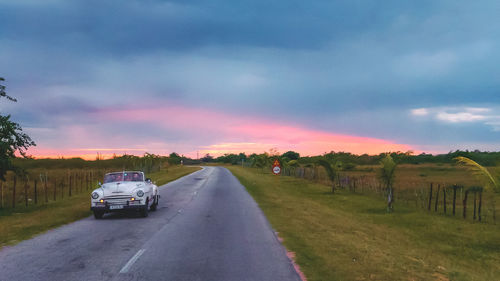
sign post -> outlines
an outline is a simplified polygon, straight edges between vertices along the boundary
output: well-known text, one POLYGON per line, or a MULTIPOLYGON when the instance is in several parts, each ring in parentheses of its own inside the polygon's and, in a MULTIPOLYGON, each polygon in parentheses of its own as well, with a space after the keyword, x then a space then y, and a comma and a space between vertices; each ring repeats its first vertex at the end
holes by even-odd
POLYGON ((281 167, 279 162, 278 159, 276 159, 273 164, 272 167, 272 171, 274 175, 277 175, 281 174, 281 167))

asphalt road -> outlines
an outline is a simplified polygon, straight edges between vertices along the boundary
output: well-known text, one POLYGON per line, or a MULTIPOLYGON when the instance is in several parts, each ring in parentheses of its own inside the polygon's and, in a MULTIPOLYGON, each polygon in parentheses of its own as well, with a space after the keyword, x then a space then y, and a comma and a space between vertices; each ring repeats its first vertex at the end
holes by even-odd
POLYGON ((187 280, 235 280, 257 280, 261 281, 300 280, 287 256, 284 248, 277 239, 270 225, 255 202, 238 181, 227 169, 219 167, 207 167, 192 174, 160 187, 161 200, 156 212, 151 212, 147 218, 141 218, 137 215, 114 213, 105 215, 104 219, 96 220, 91 217, 63 226, 11 247, 0 250, 0 280, 187 280))

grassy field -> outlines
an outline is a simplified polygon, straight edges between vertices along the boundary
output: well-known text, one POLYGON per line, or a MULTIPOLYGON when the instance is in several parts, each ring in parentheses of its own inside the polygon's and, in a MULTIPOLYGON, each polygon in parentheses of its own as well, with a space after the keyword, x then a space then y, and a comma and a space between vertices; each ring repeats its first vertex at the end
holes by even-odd
MULTIPOLYGON (((21 207, 13 209, 0 209, 0 248, 6 245, 10 245, 14 244, 55 227, 72 222, 90 215, 90 194, 91 190, 74 195, 70 198, 67 197, 63 200, 47 203, 49 204, 32 205, 28 207, 21 207)), ((179 166, 172 166, 165 170, 147 175, 159 186, 200 169, 199 167, 179 166)))
MULTIPOLYGON (((274 228, 284 240, 287 249, 296 253, 296 259, 309 281, 316 280, 500 280, 500 225, 476 223, 449 216, 431 213, 396 201, 395 213, 387 213, 383 199, 339 190, 337 194, 332 194, 327 186, 302 179, 274 176, 255 169, 234 166, 229 168, 259 204, 274 228)), ((434 171, 428 167, 419 167, 407 173, 414 174, 427 173, 432 179, 434 171)))
MULTIPOLYGON (((405 164, 397 165, 396 172, 395 181, 394 185, 398 188, 405 189, 412 188, 419 185, 426 185, 430 183, 440 184, 458 184, 466 186, 477 185, 478 183, 477 179, 471 176, 471 174, 465 167, 448 164, 421 164, 417 165, 405 164)), ((361 166, 356 166, 354 169, 340 172, 341 177, 361 178, 361 177, 378 182, 377 179, 377 170, 381 167, 378 165, 365 165, 361 166)), ((306 178, 315 180, 324 183, 328 183, 328 178, 323 168, 317 167, 307 169, 306 178)), ((488 167, 491 173, 496 174, 500 174, 500 167, 488 167)))
MULTIPOLYGON (((453 209, 453 202, 455 197, 456 216, 463 216, 464 206, 463 202, 465 198, 467 219, 472 220, 479 219, 478 215, 474 218, 474 213, 479 214, 478 207, 481 200, 481 221, 493 223, 495 219, 494 204, 491 196, 486 193, 482 197, 479 186, 484 186, 465 167, 447 164, 421 164, 415 165, 405 164, 397 166, 394 187, 394 196, 395 200, 416 208, 427 209, 440 213, 450 213, 453 209)), ((385 196, 385 189, 380 183, 377 173, 381 166, 373 165, 361 165, 351 170, 339 172, 336 182, 336 188, 347 189, 354 192, 381 198, 385 196)), ((306 179, 313 182, 332 186, 323 167, 300 167, 284 170, 284 175, 306 179)), ((500 167, 487 167, 493 175, 500 175, 500 167)), ((500 211, 497 205, 496 212, 497 218, 500 211)), ((263 171, 268 172, 265 168, 263 171)))

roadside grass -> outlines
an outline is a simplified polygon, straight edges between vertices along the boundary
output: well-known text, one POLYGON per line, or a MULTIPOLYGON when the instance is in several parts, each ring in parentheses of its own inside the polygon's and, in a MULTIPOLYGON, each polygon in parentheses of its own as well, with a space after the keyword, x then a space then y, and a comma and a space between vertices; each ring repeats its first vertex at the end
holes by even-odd
MULTIPOLYGON (((26 207, 20 207, 13 209, 0 209, 0 248, 7 245, 12 245, 53 228, 72 222, 91 215, 90 208, 90 194, 91 190, 64 199, 46 204, 34 205, 26 207)), ((164 170, 147 175, 159 186, 200 169, 200 167, 188 166, 174 166, 164 170)))
POLYGON ((240 181, 257 202, 274 228, 284 240, 284 244, 288 250, 296 253, 296 260, 309 281, 318 280, 500 280, 500 225, 475 223, 450 216, 432 214, 396 202, 394 213, 387 213, 384 199, 339 190, 336 194, 331 194, 328 186, 292 177, 281 177, 263 173, 256 169, 233 166, 228 168, 240 181))
POLYGON ((177 179, 186 175, 194 172, 201 169, 201 167, 197 166, 170 166, 167 170, 157 171, 159 172, 150 173, 148 176, 159 186, 163 185, 169 182, 177 179))

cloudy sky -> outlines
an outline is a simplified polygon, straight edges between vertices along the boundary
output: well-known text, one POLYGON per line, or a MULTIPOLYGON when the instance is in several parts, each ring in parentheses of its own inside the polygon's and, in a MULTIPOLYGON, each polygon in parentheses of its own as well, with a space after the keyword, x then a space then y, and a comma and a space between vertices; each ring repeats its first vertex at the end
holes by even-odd
POLYGON ((442 153, 457 149, 500 150, 500 5, 498 1, 356 1, 245 1, 132 1, 0 0, 0 76, 6 79, 7 92, 18 99, 17 103, 0 100, 1 114, 11 114, 36 141, 37 147, 28 151, 35 156, 116 154, 169 153, 173 151, 193 157, 196 153, 261 152, 276 148, 281 152, 293 150, 309 155, 332 151, 347 151, 360 154, 412 150, 417 152, 442 153))

